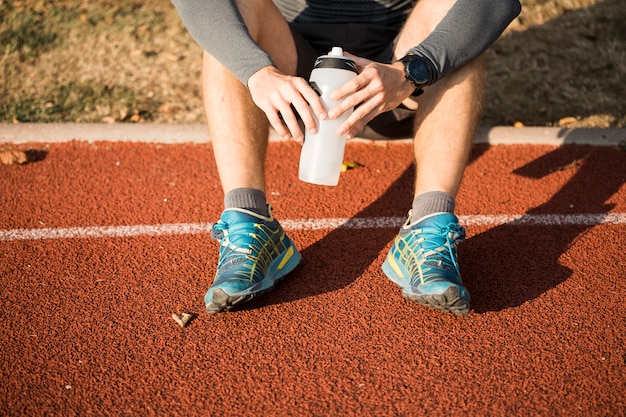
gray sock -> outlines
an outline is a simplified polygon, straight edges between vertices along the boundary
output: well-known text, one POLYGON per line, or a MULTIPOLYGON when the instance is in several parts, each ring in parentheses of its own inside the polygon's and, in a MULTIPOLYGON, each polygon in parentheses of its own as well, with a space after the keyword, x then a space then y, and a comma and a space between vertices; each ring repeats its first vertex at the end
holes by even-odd
POLYGON ((269 216, 265 193, 259 190, 250 188, 236 188, 225 194, 224 201, 224 205, 226 209, 233 208, 240 208, 248 210, 260 215, 265 216, 269 216))
POLYGON ((414 223, 422 218, 431 214, 446 212, 447 213, 454 213, 455 201, 451 195, 447 193, 439 191, 433 191, 431 192, 427 192, 419 195, 414 198, 412 206, 412 214, 411 223, 414 223))

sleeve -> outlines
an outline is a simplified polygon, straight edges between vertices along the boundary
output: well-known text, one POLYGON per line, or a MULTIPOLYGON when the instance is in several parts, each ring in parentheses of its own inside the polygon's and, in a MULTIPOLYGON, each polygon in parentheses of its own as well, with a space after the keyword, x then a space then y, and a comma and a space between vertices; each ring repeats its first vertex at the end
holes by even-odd
POLYGON ((250 35, 234 0, 171 0, 189 33, 200 46, 219 61, 243 83, 247 85, 249 77, 262 68, 274 64, 269 55, 259 47, 250 35))
POLYGON ((431 84, 485 52, 498 38, 506 28, 521 12, 521 5, 519 0, 458 0, 430 35, 420 44, 410 49, 407 53, 424 56, 432 62, 430 84, 431 84))

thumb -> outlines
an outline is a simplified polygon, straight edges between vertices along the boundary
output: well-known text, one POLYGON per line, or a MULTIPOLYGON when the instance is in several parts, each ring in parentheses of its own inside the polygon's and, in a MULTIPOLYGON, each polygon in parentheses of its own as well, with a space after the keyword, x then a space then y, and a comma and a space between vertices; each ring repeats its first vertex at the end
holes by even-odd
POLYGON ((348 52, 344 51, 344 56, 345 56, 353 60, 355 63, 359 72, 363 70, 366 66, 373 62, 375 62, 365 58, 359 57, 348 52))

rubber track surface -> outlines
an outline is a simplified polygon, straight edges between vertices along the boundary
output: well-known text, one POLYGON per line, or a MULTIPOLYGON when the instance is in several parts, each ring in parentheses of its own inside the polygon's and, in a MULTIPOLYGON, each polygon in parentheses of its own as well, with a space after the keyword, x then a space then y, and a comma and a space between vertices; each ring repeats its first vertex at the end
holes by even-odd
MULTIPOLYGON (((467 318, 430 310, 403 298, 398 290, 380 270, 397 229, 393 227, 287 230, 303 254, 302 264, 273 290, 241 310, 210 316, 204 312, 203 296, 211 281, 217 260, 217 246, 207 233, 151 236, 0 240, 0 416, 76 415, 247 416, 624 416, 626 408, 626 295, 625 224, 557 224, 468 225, 468 238, 459 248, 462 275, 472 296, 472 310, 467 318), (183 329, 170 316, 185 311, 197 317, 183 329)), ((0 230, 214 222, 220 214, 223 198, 209 145, 154 145, 99 142, 34 146, 41 160, 24 166, 0 166, 0 230)), ((458 215, 626 213, 626 153, 609 147, 476 146, 458 200, 458 215)), ((365 165, 342 174, 340 185, 330 189, 297 181, 298 144, 272 143, 269 150, 268 194, 278 220, 403 217, 410 206, 413 170, 410 144, 349 144, 345 158, 365 165)))

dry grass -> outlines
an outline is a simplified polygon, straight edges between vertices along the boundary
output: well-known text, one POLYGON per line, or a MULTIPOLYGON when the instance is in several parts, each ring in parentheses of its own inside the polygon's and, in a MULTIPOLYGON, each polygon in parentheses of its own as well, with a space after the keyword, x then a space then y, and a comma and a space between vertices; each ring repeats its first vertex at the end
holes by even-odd
POLYGON ((532 2, 527 1, 528 5, 502 38, 488 52, 488 77, 487 98, 484 113, 484 125, 509 124, 519 121, 527 125, 555 125, 585 127, 624 127, 626 114, 626 89, 624 85, 626 68, 626 0, 553 0, 532 2))
POLYGON ((0 118, 4 121, 75 121, 79 122, 120 121, 196 122, 203 120, 198 82, 201 64, 201 50, 189 37, 168 0, 154 0, 145 5, 141 2, 89 1, 36 2, 31 1, 11 2, 4 1, 4 5, 12 3, 10 12, 3 11, 2 31, 7 27, 7 14, 23 21, 26 14, 35 14, 43 22, 41 30, 55 33, 56 37, 50 45, 41 45, 35 55, 22 50, 4 51, 0 58, 0 70, 2 101, 0 105, 0 118))
MULTIPOLYGON (((199 83, 201 64, 201 50, 189 36, 169 0, 95 1, 0 0, 0 122, 171 122, 184 123, 203 122, 199 83)), ((523 0, 524 11, 488 53, 488 85, 482 125, 500 125, 518 122, 527 125, 556 125, 602 127, 624 127, 626 114, 624 82, 626 71, 626 0, 523 0)))

